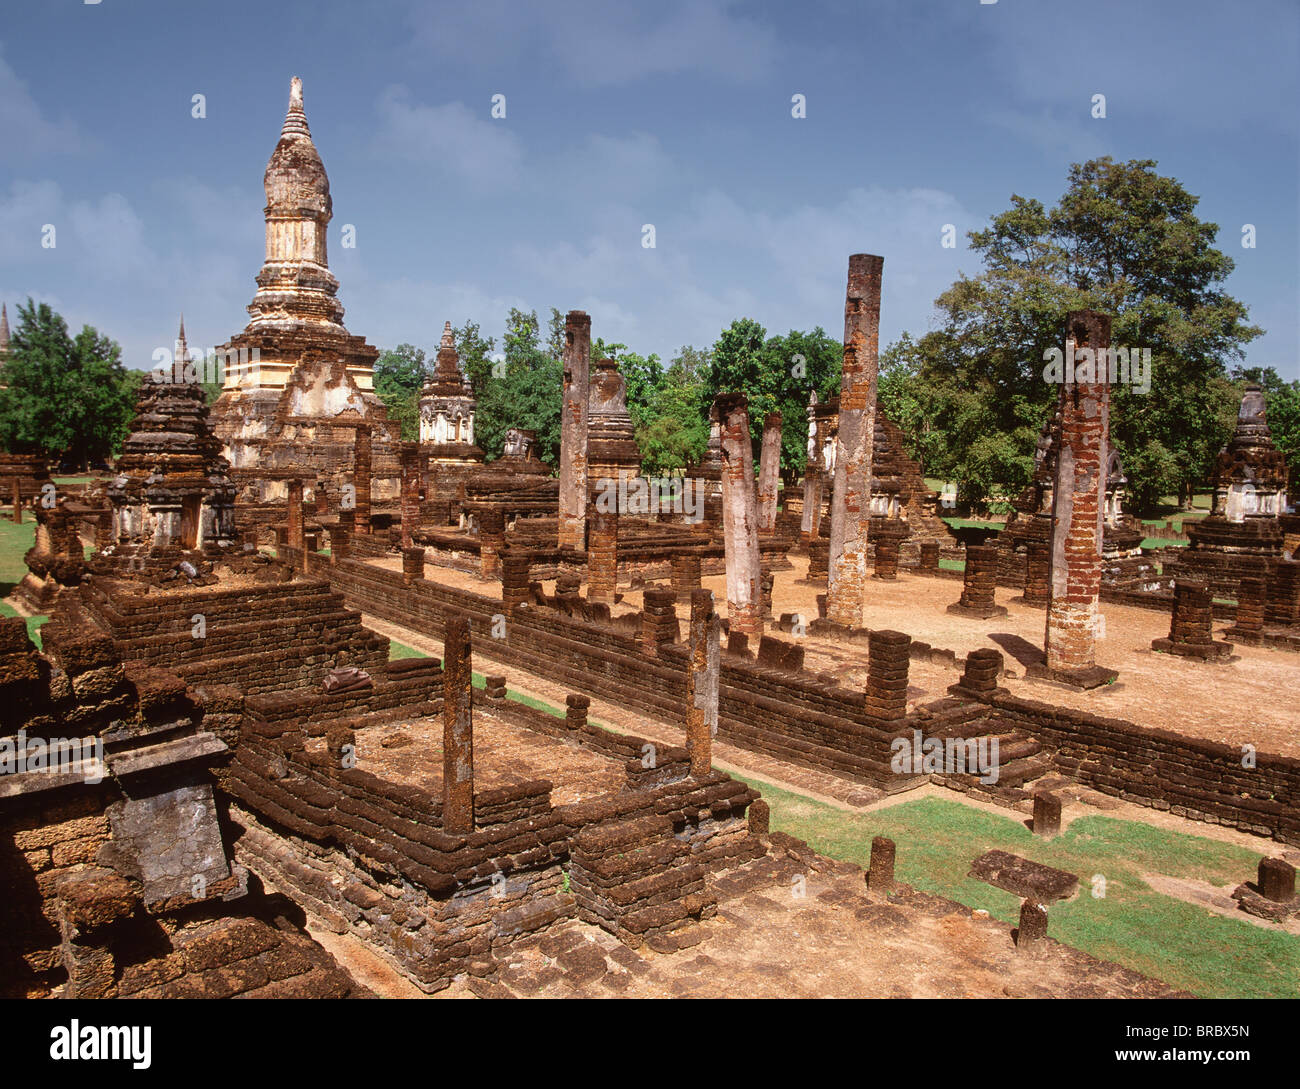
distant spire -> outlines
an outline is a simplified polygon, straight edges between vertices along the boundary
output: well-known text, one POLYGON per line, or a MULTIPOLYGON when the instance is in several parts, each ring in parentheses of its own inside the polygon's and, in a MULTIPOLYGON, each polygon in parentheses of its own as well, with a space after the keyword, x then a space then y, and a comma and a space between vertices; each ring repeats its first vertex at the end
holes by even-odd
POLYGON ((4 303, 0 303, 0 358, 7 357, 10 351, 10 332, 7 317, 7 310, 4 303))
POLYGON ((440 347, 445 348, 451 348, 455 346, 454 337, 450 321, 446 321, 442 335, 440 347))
POLYGON ((187 365, 190 361, 184 326, 183 313, 180 318, 180 323, 175 354, 173 374, 177 376, 177 380, 182 382, 186 381, 187 365))
POLYGON ((301 78, 294 76, 291 81, 289 105, 284 124, 282 128, 281 138, 291 135, 301 135, 307 137, 310 141, 311 135, 305 114, 301 78))

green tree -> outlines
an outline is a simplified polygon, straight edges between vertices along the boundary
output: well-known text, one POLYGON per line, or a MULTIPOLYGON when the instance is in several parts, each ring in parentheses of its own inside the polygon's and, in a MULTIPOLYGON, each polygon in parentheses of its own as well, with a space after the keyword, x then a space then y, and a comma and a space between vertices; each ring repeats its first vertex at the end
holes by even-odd
POLYGON ((386 407, 389 419, 399 424, 403 441, 416 441, 419 436, 419 397, 427 374, 425 351, 404 343, 379 355, 374 368, 374 387, 377 395, 386 407))
POLYGON ((492 376, 493 356, 496 350, 495 337, 481 338, 479 324, 467 320, 464 326, 453 331, 461 365, 469 381, 475 397, 481 397, 492 376))
POLYGON ((539 456, 552 466, 558 465, 563 374, 561 362, 541 346, 539 324, 536 312, 524 312, 512 307, 507 323, 503 366, 491 366, 478 402, 475 431, 477 442, 490 461, 501 456, 506 431, 513 426, 536 432, 539 456))
POLYGON ((11 353, 3 368, 4 389, 0 391, 0 444, 12 452, 38 453, 85 467, 115 455, 128 432, 136 404, 142 372, 128 371, 122 363, 119 344, 86 325, 75 339, 70 337, 65 320, 45 303, 36 304, 30 299, 18 308, 18 322, 11 338, 11 353))
POLYGON ((1111 345, 1151 350, 1150 390, 1129 383, 1112 388, 1111 435, 1125 462, 1132 499, 1140 510, 1173 492, 1186 500, 1205 478, 1226 436, 1223 417, 1228 365, 1261 330, 1246 323, 1247 307, 1221 290, 1234 262, 1214 247, 1218 227, 1195 217, 1196 199, 1176 179, 1160 176, 1152 159, 1117 163, 1107 157, 1070 167, 1068 188, 1055 209, 1013 194, 1011 208, 968 237, 985 265, 978 277, 962 277, 937 300, 942 324, 904 352, 913 363, 934 459, 927 459, 927 471, 956 480, 966 499, 980 500, 996 489, 1014 493, 1029 479, 1036 436, 1058 397, 1059 387, 1043 379, 1043 351, 1062 345, 1064 318, 1068 310, 1090 308, 1112 315, 1111 345))

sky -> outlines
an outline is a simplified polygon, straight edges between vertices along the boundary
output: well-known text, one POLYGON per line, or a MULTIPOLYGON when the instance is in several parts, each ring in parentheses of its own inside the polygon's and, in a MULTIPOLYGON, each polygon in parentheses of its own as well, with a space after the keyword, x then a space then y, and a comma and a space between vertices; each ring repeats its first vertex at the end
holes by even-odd
POLYGON ((291 76, 302 77, 307 118, 332 185, 329 255, 349 329, 382 349, 409 342, 434 352, 444 321, 476 321, 500 343, 508 308, 589 312, 594 336, 668 359, 683 345, 707 346, 734 318, 753 317, 773 333, 819 326, 840 336, 848 255, 862 251, 884 256, 881 345, 935 326, 934 300, 960 275, 981 271, 965 236, 1008 207, 1013 193, 1054 205, 1065 189, 1070 164, 1098 156, 1153 160, 1200 199, 1197 215, 1219 225, 1218 245, 1237 265, 1225 285, 1267 333, 1247 345, 1245 362, 1300 379, 1300 141, 1297 137, 1300 6, 1292 0, 1075 0, 802 0, 799 4, 669 0, 634 5, 573 0, 475 0, 471 3, 200 0, 5 1, 0 33, 0 290, 11 314, 29 296, 61 311, 74 333, 87 323, 120 342, 127 366, 148 370, 155 348, 171 347, 182 311, 192 350, 223 342, 243 328, 263 257, 263 173, 284 118, 291 76), (1254 225, 1256 247, 1242 247, 1243 225, 1254 225), (793 95, 804 95, 806 117, 794 117, 793 95), (1105 117, 1093 117, 1095 94, 1105 95, 1105 117), (950 223, 958 246, 941 245, 950 223))

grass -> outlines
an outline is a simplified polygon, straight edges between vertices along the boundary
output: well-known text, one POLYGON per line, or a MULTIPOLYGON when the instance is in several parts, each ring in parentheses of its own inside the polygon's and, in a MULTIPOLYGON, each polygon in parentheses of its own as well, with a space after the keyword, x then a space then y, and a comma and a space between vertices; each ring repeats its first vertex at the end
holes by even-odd
POLYGON ((940 569, 953 571, 964 572, 965 564, 963 560, 951 559, 942 557, 938 560, 940 569))
POLYGON ((1006 523, 1002 521, 994 521, 964 518, 944 517, 942 520, 954 529, 965 528, 973 528, 1004 529, 1006 523))
POLYGON ((1223 885, 1253 877, 1260 854, 1238 846, 1139 823, 1100 816, 1077 818, 1061 836, 1048 840, 1036 839, 1020 820, 939 798, 922 798, 868 814, 848 813, 751 779, 772 807, 772 826, 803 839, 823 854, 867 866, 872 836, 887 835, 898 843, 898 878, 921 889, 947 897, 1014 925, 1018 918, 1020 898, 967 876, 972 859, 996 847, 1080 875, 1080 893, 1074 900, 1049 907, 1051 934, 1062 942, 1205 997, 1295 997, 1300 983, 1300 937, 1256 926, 1154 891, 1141 876, 1147 872, 1223 885), (1099 873, 1105 880, 1105 897, 1092 896, 1093 879, 1099 873))

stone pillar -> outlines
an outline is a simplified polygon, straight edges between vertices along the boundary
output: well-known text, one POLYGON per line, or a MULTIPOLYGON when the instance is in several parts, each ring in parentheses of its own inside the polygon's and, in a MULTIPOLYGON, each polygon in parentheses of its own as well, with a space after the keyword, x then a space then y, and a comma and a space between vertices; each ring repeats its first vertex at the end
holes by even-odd
POLYGON ((1060 413, 1053 509, 1044 667, 1031 667, 1027 672, 1045 674, 1051 679, 1091 689, 1114 680, 1117 672, 1099 667, 1094 660, 1101 579, 1104 502, 1108 454, 1109 378, 1105 351, 1110 345, 1111 317, 1094 311, 1074 311, 1067 315, 1065 365, 1073 381, 1060 383, 1060 413))
POLYGON ((474 831, 474 795, 471 638, 469 620, 465 615, 454 615, 448 619, 444 642, 443 679, 444 713, 443 744, 443 829, 446 833, 467 835, 474 831))
POLYGON ((486 675, 484 693, 487 700, 500 701, 505 699, 507 694, 507 687, 505 675, 486 675))
POLYGON ((287 519, 287 533, 286 542, 289 547, 301 551, 305 550, 304 536, 303 481, 295 479, 288 482, 287 519))
POLYGON ((844 628, 862 627, 870 514, 870 492, 878 370, 878 331, 883 257, 857 254, 850 256, 846 296, 843 368, 831 511, 827 620, 844 628))
POLYGON ((689 603, 692 599, 692 593, 701 588, 701 560, 699 554, 687 553, 679 553, 672 558, 672 584, 678 603, 689 603))
POLYGON ((505 544, 505 524, 503 511, 497 508, 484 508, 479 514, 480 558, 480 577, 484 579, 496 579, 500 573, 500 554, 505 544))
POLYGON ((869 868, 866 877, 867 890, 888 896, 895 888, 894 872, 896 857, 896 846, 893 840, 883 836, 875 836, 872 841, 869 868))
POLYGON ((823 445, 816 418, 817 394, 815 390, 811 393, 807 410, 808 430, 808 445, 804 476, 803 507, 801 522, 801 540, 806 545, 819 535, 821 517, 822 487, 825 467, 822 449, 823 445))
POLYGON ((697 588, 691 595, 690 652, 687 663, 686 745, 690 758, 691 775, 699 779, 711 774, 711 743, 717 727, 720 660, 721 618, 716 614, 712 591, 697 588))
POLYGON ((723 467, 723 518, 729 627, 730 634, 761 635, 763 630, 761 594, 761 560, 758 546, 756 500, 747 400, 744 394, 720 394, 715 403, 721 427, 723 467))
POLYGON ((808 581, 821 581, 828 579, 830 546, 828 540, 823 537, 814 537, 808 544, 809 554, 808 581))
POLYGON ((1044 791, 1033 795, 1032 832, 1036 835, 1047 837, 1055 836, 1060 832, 1062 807, 1061 799, 1056 795, 1044 791))
POLYGON ((884 538, 874 543, 874 568, 873 577, 881 580, 892 581, 897 579, 900 550, 900 542, 895 538, 884 538))
POLYGON ((420 519, 421 457, 420 445, 416 442, 402 442, 400 450, 401 479, 399 509, 401 532, 401 546, 404 551, 411 548, 414 542, 414 533, 418 528, 420 519))
POLYGON ((23 516, 21 492, 21 485, 19 480, 16 476, 12 483, 12 521, 16 524, 21 524, 23 516))
POLYGON ((1027 949, 1047 937, 1047 910, 1045 906, 1028 898, 1022 903, 1016 939, 1017 949, 1027 949))
POLYGON ((1177 579, 1175 585, 1175 597, 1169 638, 1152 640, 1152 649, 1181 656, 1205 659, 1227 658, 1233 650, 1232 644, 1213 641, 1213 613, 1211 590, 1206 582, 1177 579))
POLYGON ((863 708, 867 716, 884 721, 893 721, 906 717, 906 709, 911 637, 904 633, 888 630, 870 631, 869 640, 868 678, 863 708))
POLYGON ((531 569, 531 557, 528 553, 513 549, 507 549, 500 557, 503 605, 507 615, 512 614, 519 605, 528 600, 531 569))
POLYGON ((1266 858, 1261 860, 1258 866, 1257 886, 1261 895, 1267 899, 1277 902, 1287 902, 1295 898, 1296 882, 1296 868, 1283 859, 1266 858))
POLYGON ((355 492, 355 532, 365 535, 371 533, 371 484, 372 462, 372 430, 370 424, 358 424, 356 428, 353 481, 355 492))
POLYGON ((1006 607, 996 605, 994 601, 999 554, 996 546, 984 545, 980 546, 969 546, 966 551, 963 590, 958 603, 949 606, 947 612, 958 615, 982 619, 1007 615, 1006 607))
POLYGON ((572 732, 582 732, 587 729, 590 698, 581 694, 568 693, 566 697, 566 728, 572 732))
POLYGON ((1026 546, 1026 561, 1022 603, 1034 606, 1047 606, 1049 597, 1050 548, 1046 542, 1029 542, 1026 546))
POLYGON ((770 805, 764 800, 760 798, 751 803, 747 813, 747 830, 751 835, 760 836, 769 834, 770 826, 770 805))
POLYGON ((969 652, 965 660, 963 674, 958 684, 950 687, 981 695, 990 695, 998 689, 997 683, 1002 674, 1004 661, 1002 653, 992 648, 981 648, 969 652))
MULTIPOLYGON (((337 525, 331 529, 330 536, 331 563, 335 564, 348 558, 351 554, 353 529, 355 524, 353 519, 340 516, 337 525)), ((356 512, 344 512, 352 515, 356 512)))
POLYGON ((591 504, 588 510, 587 579, 587 599, 589 603, 614 604, 616 595, 617 571, 618 515, 617 510, 603 511, 595 504, 591 504))
POLYGON ((764 623, 770 622, 773 618, 773 609, 772 600, 774 584, 774 572, 767 566, 760 563, 760 588, 761 616, 764 623))
POLYGON ((586 547, 586 523, 588 491, 588 472, 587 468, 591 318, 583 311, 573 310, 566 315, 563 357, 564 377, 562 414, 558 546, 581 550, 586 547))
POLYGON ((408 585, 417 580, 423 579, 425 563, 425 550, 423 546, 406 547, 402 551, 403 580, 408 585))
POLYGON ((760 533, 769 534, 775 530, 779 489, 782 431, 782 417, 780 412, 771 412, 765 419, 760 448, 760 464, 757 490, 757 526, 760 533))
POLYGON ((676 614, 676 593, 670 589, 649 588, 644 591, 641 623, 640 648, 646 655, 657 656, 659 645, 675 642, 679 635, 678 621, 676 614))
POLYGON ((939 571, 940 547, 940 542, 936 540, 923 540, 920 544, 919 570, 932 573, 939 571))
POLYGON ((1257 633, 1262 631, 1265 616, 1267 595, 1267 584, 1265 579, 1257 577, 1245 577, 1240 580, 1238 595, 1235 627, 1236 631, 1257 633))
POLYGON ((1288 560, 1283 559, 1275 562, 1265 608, 1265 622, 1271 625, 1289 626, 1300 622, 1300 560, 1288 560))

